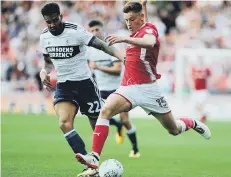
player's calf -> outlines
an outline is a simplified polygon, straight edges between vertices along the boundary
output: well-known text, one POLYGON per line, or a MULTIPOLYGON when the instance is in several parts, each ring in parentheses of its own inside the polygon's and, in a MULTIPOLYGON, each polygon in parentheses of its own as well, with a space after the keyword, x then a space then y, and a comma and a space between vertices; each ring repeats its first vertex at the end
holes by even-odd
POLYGON ((181 133, 180 129, 170 129, 169 131, 168 129, 169 134, 174 135, 172 136, 176 136, 180 134, 181 133))

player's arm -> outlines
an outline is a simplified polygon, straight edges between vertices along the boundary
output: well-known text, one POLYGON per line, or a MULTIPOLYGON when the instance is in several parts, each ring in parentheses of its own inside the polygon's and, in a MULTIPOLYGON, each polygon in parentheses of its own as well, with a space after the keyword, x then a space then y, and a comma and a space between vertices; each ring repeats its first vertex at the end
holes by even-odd
POLYGON ((142 5, 144 16, 144 22, 147 23, 148 21, 147 7, 146 4, 147 4, 147 0, 140 0, 140 2, 142 5))
POLYGON ((48 54, 44 54, 44 66, 41 70, 40 73, 40 77, 43 84, 44 85, 49 89, 52 89, 53 87, 50 82, 50 76, 48 75, 52 70, 54 67, 52 62, 48 54))
POLYGON ((44 55, 44 59, 45 63, 44 61, 44 66, 42 70, 45 70, 48 75, 52 70, 54 67, 52 62, 48 54, 44 54, 43 57, 44 55))
POLYGON ((109 36, 105 39, 109 41, 109 45, 112 45, 116 43, 120 43, 123 42, 134 45, 141 48, 153 48, 156 43, 156 37, 152 34, 146 34, 141 38, 135 38, 124 36, 109 35, 109 36))
POLYGON ((94 62, 90 62, 90 68, 95 69, 97 69, 101 71, 105 72, 109 74, 118 75, 120 75, 122 66, 121 63, 122 62, 117 61, 119 62, 114 62, 113 61, 112 66, 100 66, 98 65, 94 62))
POLYGON ((110 46, 105 42, 96 37, 93 37, 91 41, 89 42, 88 46, 90 46, 103 51, 108 54, 117 58, 122 61, 124 61, 124 55, 115 48, 116 47, 110 46))

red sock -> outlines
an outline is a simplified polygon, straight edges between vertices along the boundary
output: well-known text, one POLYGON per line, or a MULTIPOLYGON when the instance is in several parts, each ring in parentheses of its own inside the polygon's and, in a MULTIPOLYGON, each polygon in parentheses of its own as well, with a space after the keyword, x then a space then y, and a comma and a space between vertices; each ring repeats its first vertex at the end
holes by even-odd
POLYGON ((93 136, 93 142, 92 151, 98 153, 100 155, 102 151, 103 147, 108 135, 109 131, 109 125, 96 125, 93 136))
POLYGON ((179 120, 183 121, 186 127, 186 131, 187 130, 194 127, 194 120, 190 118, 179 118, 179 120))

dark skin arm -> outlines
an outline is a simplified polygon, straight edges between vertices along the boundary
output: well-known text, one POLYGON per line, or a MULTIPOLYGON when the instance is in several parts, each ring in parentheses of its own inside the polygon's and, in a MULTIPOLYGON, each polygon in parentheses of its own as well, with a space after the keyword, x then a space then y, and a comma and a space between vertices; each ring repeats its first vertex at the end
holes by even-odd
POLYGON ((44 67, 40 72, 40 77, 43 84, 48 90, 52 89, 53 87, 50 82, 50 76, 48 75, 52 70, 54 67, 52 62, 49 56, 50 55, 44 55, 44 60, 45 62, 44 67))

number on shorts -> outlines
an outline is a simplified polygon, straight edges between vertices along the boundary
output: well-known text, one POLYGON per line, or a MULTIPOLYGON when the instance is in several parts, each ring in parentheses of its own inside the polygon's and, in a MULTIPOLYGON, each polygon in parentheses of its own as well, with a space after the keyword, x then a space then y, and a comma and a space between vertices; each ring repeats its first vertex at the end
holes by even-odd
POLYGON ((167 103, 164 98, 165 97, 162 97, 156 100, 156 101, 159 105, 161 107, 167 108, 168 107, 167 103))
POLYGON ((97 101, 92 102, 94 103, 90 102, 87 103, 90 107, 88 110, 89 113, 93 113, 98 112, 100 111, 99 106, 100 108, 100 103, 97 101), (93 108, 95 107, 95 109, 93 108), (97 106, 95 106, 95 105, 96 105, 97 106))

